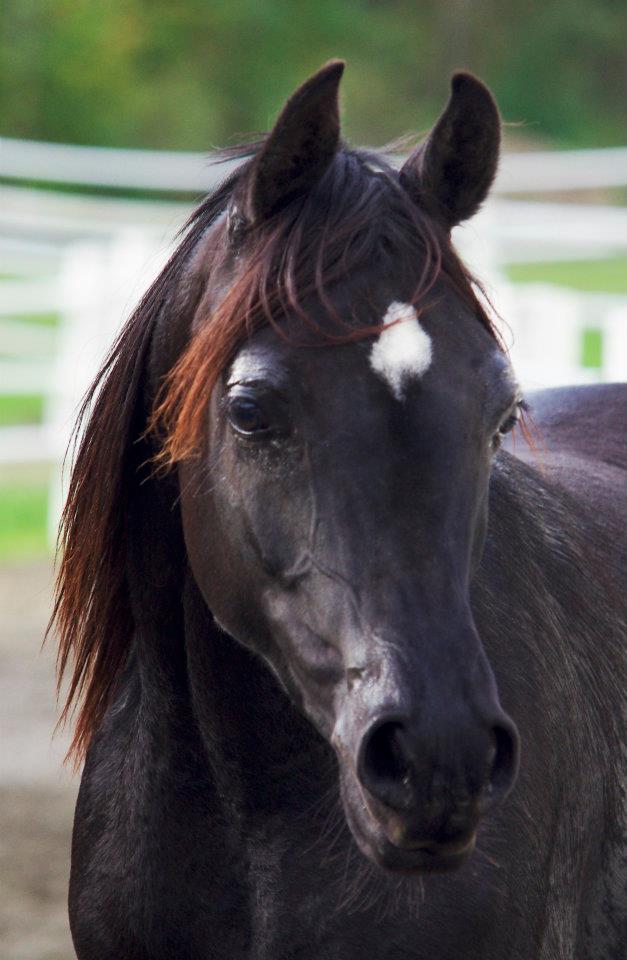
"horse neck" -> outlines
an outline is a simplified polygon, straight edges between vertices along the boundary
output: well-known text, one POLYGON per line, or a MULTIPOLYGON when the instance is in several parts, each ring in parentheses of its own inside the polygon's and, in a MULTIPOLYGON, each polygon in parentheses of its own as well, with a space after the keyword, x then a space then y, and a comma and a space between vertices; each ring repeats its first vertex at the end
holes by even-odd
POLYGON ((612 753, 620 740, 616 677, 620 668, 620 627, 617 612, 625 603, 617 594, 607 556, 607 536, 598 526, 593 513, 541 469, 504 453, 494 470, 490 493, 490 519, 485 551, 472 591, 473 607, 482 639, 495 672, 504 704, 528 730, 522 730, 525 743, 541 742, 553 727, 560 729, 564 744, 570 740, 571 754, 565 753, 561 761, 580 769, 581 750, 602 750, 609 769, 612 764, 612 753))

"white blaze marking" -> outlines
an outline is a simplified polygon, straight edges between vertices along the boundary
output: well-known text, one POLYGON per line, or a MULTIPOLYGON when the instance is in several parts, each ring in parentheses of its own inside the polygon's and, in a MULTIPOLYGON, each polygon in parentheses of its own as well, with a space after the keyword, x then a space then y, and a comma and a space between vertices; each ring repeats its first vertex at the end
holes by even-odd
POLYGON ((371 350, 370 363, 376 373, 386 380, 398 400, 402 399, 404 382, 411 377, 421 378, 431 365, 432 355, 431 338, 420 325, 415 308, 410 304, 395 301, 391 303, 383 319, 383 323, 392 325, 383 330, 371 350))

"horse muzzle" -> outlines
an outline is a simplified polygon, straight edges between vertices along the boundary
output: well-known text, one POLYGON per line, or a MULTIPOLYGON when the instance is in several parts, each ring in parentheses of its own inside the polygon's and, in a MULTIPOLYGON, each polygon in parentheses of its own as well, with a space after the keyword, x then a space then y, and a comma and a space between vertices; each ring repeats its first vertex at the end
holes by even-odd
POLYGON ((345 761, 352 752, 354 761, 342 764, 342 794, 349 824, 362 851, 387 869, 403 872, 440 872, 458 868, 472 854, 481 817, 505 798, 513 786, 518 766, 518 735, 512 720, 496 705, 491 716, 481 722, 473 715, 458 711, 456 717, 440 718, 439 726, 423 714, 421 722, 416 721, 409 713, 387 712, 371 721, 360 738, 355 751, 338 750, 345 761))

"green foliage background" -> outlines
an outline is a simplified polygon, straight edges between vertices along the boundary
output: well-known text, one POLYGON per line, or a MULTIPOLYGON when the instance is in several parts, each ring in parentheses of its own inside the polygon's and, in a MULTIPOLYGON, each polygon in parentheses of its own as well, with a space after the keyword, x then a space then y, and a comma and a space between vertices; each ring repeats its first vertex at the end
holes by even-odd
POLYGON ((266 128, 290 90, 329 57, 340 56, 349 60, 343 95, 350 104, 345 131, 355 141, 377 144, 429 125, 445 100, 451 70, 461 66, 473 70, 494 88, 506 122, 524 122, 523 135, 563 145, 609 145, 625 141, 623 109, 623 59, 625 44, 625 0, 421 0, 105 0, 3 0, 0 15, 0 131, 3 135, 79 143, 205 150, 266 128))

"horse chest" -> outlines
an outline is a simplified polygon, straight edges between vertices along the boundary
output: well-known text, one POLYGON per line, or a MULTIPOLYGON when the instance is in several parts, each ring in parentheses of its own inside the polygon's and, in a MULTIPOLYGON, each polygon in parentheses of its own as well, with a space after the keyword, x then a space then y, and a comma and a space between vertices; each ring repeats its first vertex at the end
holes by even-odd
MULTIPOLYGON (((489 887, 476 878, 454 879, 434 878, 432 882, 391 880, 365 862, 352 843, 336 841, 322 851, 313 843, 303 844, 303 830, 291 845, 284 836, 247 843, 247 915, 243 924, 250 932, 250 940, 237 960, 420 960, 502 960, 505 944, 513 946, 515 923, 510 919, 505 924, 496 922, 495 909, 502 906, 502 897, 493 897, 489 887)), ((512 960, 530 960, 531 952, 505 951, 512 960)), ((209 956, 218 956, 218 942, 213 942, 209 956)))
POLYGON ((179 750, 171 765, 154 765, 145 779, 146 792, 133 794, 133 804, 120 791, 119 778, 103 795, 103 767, 96 761, 86 772, 77 811, 71 896, 74 933, 79 960, 132 957, 136 960, 197 960, 466 960, 535 960, 572 957, 572 940, 541 920, 550 897, 539 880, 517 870, 515 855, 501 863, 499 883, 489 865, 472 861, 454 876, 428 877, 421 882, 386 877, 359 854, 344 825, 325 811, 316 815, 295 809, 273 816, 229 817, 198 768, 181 761, 185 751, 179 750), (523 908, 519 898, 526 889, 523 908))

